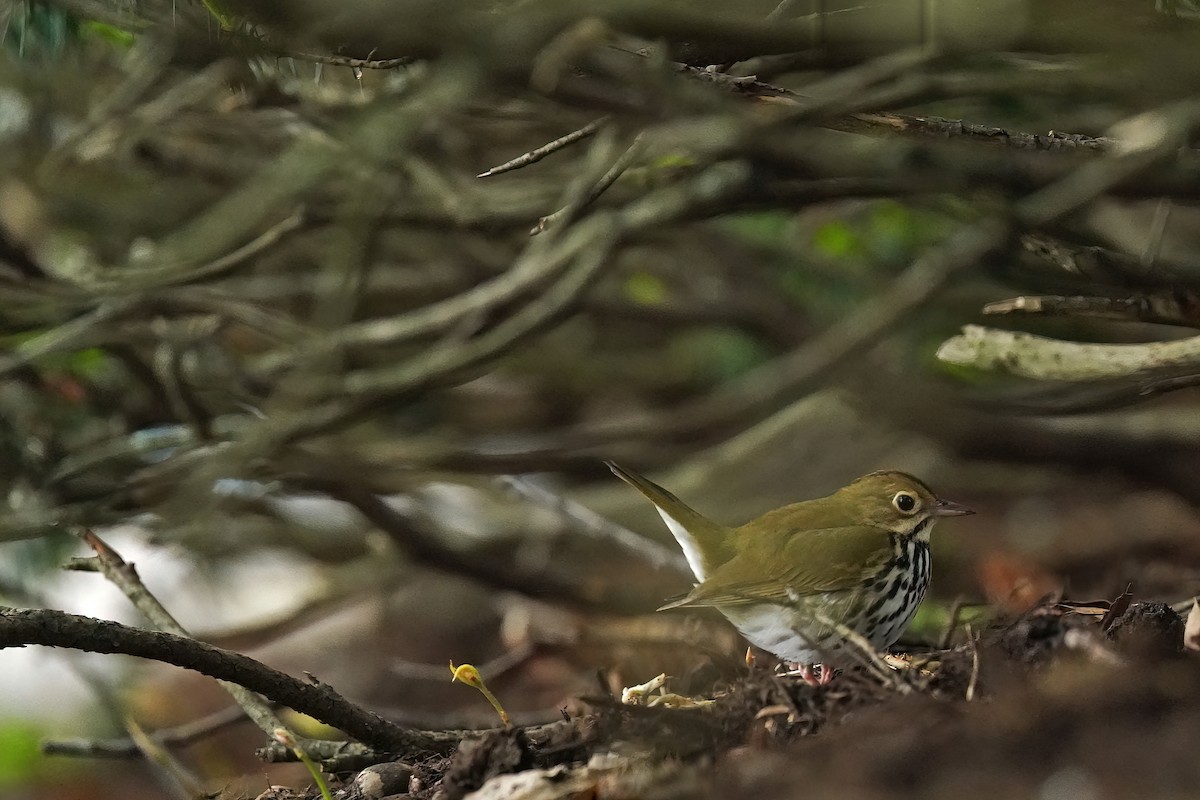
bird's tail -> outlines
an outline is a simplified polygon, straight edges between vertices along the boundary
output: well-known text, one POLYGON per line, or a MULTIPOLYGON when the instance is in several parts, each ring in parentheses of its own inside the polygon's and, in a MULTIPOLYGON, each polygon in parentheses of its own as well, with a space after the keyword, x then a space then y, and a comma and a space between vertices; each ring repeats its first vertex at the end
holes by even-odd
POLYGON ((688 506, 670 492, 644 477, 607 460, 607 465, 615 475, 639 491, 654 504, 670 530, 680 545, 697 580, 701 581, 717 567, 733 556, 729 538, 730 530, 710 520, 688 506))

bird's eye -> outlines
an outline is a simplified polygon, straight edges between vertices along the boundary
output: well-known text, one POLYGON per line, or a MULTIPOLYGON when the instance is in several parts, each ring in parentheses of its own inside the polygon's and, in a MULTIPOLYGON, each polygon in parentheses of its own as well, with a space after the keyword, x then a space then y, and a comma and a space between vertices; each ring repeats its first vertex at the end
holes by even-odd
POLYGON ((913 495, 907 492, 902 492, 897 493, 893 498, 893 504, 901 513, 910 513, 916 508, 917 502, 913 495))

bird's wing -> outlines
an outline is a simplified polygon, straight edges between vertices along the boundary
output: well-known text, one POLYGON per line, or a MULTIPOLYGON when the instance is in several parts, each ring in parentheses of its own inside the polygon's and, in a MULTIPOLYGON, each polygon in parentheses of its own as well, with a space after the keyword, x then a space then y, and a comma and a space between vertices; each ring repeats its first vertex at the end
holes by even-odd
POLYGON ((672 601, 660 608, 740 605, 762 603, 784 603, 811 594, 856 589, 892 555, 892 544, 887 531, 865 526, 847 526, 794 532, 773 544, 764 541, 763 546, 743 551, 716 570, 686 596, 672 601))

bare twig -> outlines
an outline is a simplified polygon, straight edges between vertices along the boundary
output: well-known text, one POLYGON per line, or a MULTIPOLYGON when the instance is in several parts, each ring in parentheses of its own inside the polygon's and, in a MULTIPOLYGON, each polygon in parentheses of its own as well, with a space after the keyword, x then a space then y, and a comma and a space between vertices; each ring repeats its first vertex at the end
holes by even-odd
POLYGON ((570 221, 571 217, 579 214, 593 203, 619 179, 641 152, 644 141, 644 133, 639 133, 625 151, 615 160, 610 168, 591 187, 579 201, 571 206, 565 206, 550 214, 540 218, 529 234, 533 235, 540 234, 553 225, 560 225, 570 221))
POLYGON ((0 648, 33 645, 68 648, 106 654, 119 653, 150 659, 196 671, 214 678, 235 684, 342 730, 366 744, 394 752, 446 752, 458 742, 459 736, 440 732, 416 731, 397 726, 348 701, 330 687, 313 678, 307 683, 272 669, 244 655, 227 651, 186 637, 128 627, 117 623, 45 609, 19 609, 0 608, 0 648))
POLYGON ((294 51, 281 54, 285 57, 322 64, 345 67, 355 69, 387 70, 414 63, 418 59, 410 56, 406 56, 384 59, 360 58, 331 54, 325 54, 303 51, 299 52, 294 51))
POLYGON ((1190 327, 1200 327, 1200 298, 1193 292, 1147 294, 1122 298, 1047 296, 1022 296, 985 305, 982 312, 986 315, 1020 314, 1027 315, 1064 315, 1092 317, 1115 320, 1145 322, 1190 327))
POLYGON ((976 696, 977 690, 980 666, 980 655, 978 638, 975 634, 970 623, 966 623, 966 630, 967 636, 971 647, 972 657, 972 666, 970 678, 965 693, 965 701, 972 702, 976 696))
POLYGON ((890 667, 878 650, 861 634, 838 621, 834 620, 824 613, 818 612, 814 616, 817 622, 833 630, 853 648, 865 663, 885 685, 889 686, 901 694, 910 694, 914 687, 904 678, 900 672, 890 667))
POLYGON ((1100 284, 1126 288, 1130 287, 1172 289, 1197 271, 1193 265, 1156 261, 1152 270, 1137 257, 1103 247, 1075 245, 1040 232, 1023 234, 1019 240, 1022 250, 1023 262, 1041 269, 1051 266, 1068 276, 1100 284))
POLYGON ((509 161, 479 173, 476 178, 485 178, 522 168, 533 164, 556 152, 593 135, 610 120, 608 116, 602 116, 576 130, 550 142, 534 150, 525 153, 509 161))
POLYGON ((956 596, 949 609, 947 622, 938 640, 937 647, 940 651, 948 648, 953 639, 953 636, 957 628, 962 608, 964 606, 962 595, 956 596))
MULTIPOLYGON (((80 534, 82 539, 95 553, 100 570, 108 580, 117 586, 137 609, 156 627, 163 631, 182 637, 191 636, 146 588, 133 565, 123 560, 120 555, 89 529, 83 529, 80 534)), ((222 681, 222 685, 253 722, 270 737, 274 730, 285 727, 266 702, 239 684, 222 681)))

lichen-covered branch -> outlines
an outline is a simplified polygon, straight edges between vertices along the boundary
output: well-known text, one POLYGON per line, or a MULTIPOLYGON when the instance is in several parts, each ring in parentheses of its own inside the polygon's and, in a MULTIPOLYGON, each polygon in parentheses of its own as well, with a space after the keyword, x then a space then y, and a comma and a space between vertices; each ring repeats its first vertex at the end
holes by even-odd
POLYGON ((962 333, 943 342, 936 356, 946 363, 1005 373, 1040 380, 1075 381, 1094 381, 1118 378, 1133 378, 1170 369, 1193 368, 1200 370, 1200 336, 1180 340, 1139 344, 1091 344, 1058 340, 1031 334, 969 325, 964 327, 962 333))

